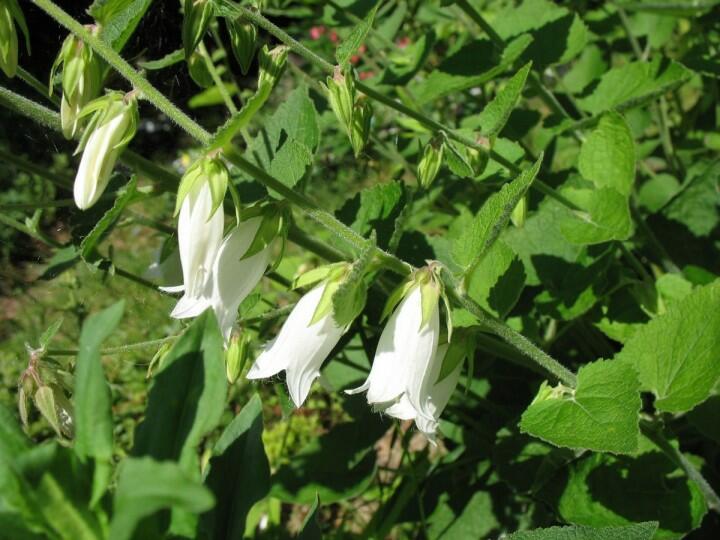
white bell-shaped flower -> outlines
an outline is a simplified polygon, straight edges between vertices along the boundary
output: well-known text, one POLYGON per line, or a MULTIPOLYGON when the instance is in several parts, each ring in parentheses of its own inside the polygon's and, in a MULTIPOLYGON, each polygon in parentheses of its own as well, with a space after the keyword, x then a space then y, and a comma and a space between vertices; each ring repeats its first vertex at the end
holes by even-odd
POLYGON ((263 221, 263 217, 254 217, 240 223, 229 233, 220 246, 212 268, 212 288, 211 303, 226 343, 229 341, 238 308, 242 302, 256 286, 266 271, 271 257, 271 243, 249 257, 245 257, 263 221))
POLYGON ((84 149, 74 184, 74 199, 78 208, 84 210, 89 208, 96 203, 106 188, 118 156, 128 143, 134 134, 137 123, 137 105, 134 96, 127 99, 108 96, 102 99, 109 102, 105 110, 97 112, 98 120, 91 123, 92 130, 88 137, 84 137, 81 145, 84 149))
POLYGON ((202 182, 193 187, 185 197, 180 208, 178 223, 178 244, 183 276, 183 285, 176 287, 167 287, 162 289, 169 292, 185 291, 171 313, 173 318, 185 318, 197 316, 210 306, 212 286, 211 277, 212 268, 222 240, 224 221, 224 215, 221 208, 214 209, 213 199, 209 182, 202 182))
POLYGON ((433 440, 438 427, 439 419, 458 383, 462 367, 462 362, 458 362, 451 372, 438 381, 444 359, 449 345, 445 344, 439 346, 432 364, 430 378, 434 377, 436 381, 430 390, 428 397, 427 408, 431 415, 431 419, 419 414, 410 401, 405 393, 397 401, 381 412, 385 414, 403 420, 415 420, 417 428, 431 440, 433 440))
POLYGON ((324 360, 339 341, 345 330, 336 324, 331 310, 324 316, 312 323, 313 318, 328 282, 324 281, 304 295, 296 305, 281 329, 279 335, 265 349, 256 360, 247 375, 247 379, 259 379, 274 376, 282 370, 286 370, 286 379, 290 396, 296 406, 300 408, 309 393, 312 383, 320 374, 320 368, 324 360))
POLYGON ((437 300, 429 305, 423 315, 423 289, 428 295, 428 287, 434 287, 434 284, 417 284, 412 287, 390 317, 380 337, 370 373, 364 384, 358 388, 347 391, 351 394, 367 391, 367 402, 380 408, 384 408, 396 402, 404 395, 415 410, 431 420, 432 416, 426 403, 429 372, 436 354, 440 333, 440 320, 437 300))

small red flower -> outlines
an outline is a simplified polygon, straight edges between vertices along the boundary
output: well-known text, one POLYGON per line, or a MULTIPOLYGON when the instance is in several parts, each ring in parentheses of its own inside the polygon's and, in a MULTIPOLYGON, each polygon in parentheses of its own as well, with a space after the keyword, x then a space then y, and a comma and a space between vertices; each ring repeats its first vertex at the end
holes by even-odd
POLYGON ((326 27, 322 25, 318 26, 314 26, 310 28, 309 34, 311 39, 315 40, 319 39, 322 35, 324 35, 326 31, 326 27))

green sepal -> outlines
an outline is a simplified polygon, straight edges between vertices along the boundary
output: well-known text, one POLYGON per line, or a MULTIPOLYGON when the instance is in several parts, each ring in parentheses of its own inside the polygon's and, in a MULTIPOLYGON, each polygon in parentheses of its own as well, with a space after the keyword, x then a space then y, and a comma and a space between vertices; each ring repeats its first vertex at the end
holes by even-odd
POLYGON ((513 210, 511 214, 510 219, 514 226, 518 228, 523 228, 527 215, 527 209, 528 205, 527 194, 519 200, 516 206, 513 210))
POLYGON ((459 329, 455 334, 454 338, 448 342, 448 348, 443 361, 440 372, 437 379, 436 384, 442 381, 451 373, 455 370, 458 365, 473 356, 476 346, 473 332, 466 329, 459 329))
POLYGON ((253 24, 247 21, 239 20, 232 21, 228 19, 227 24, 228 30, 230 37, 232 51, 240 67, 242 75, 246 75, 251 65, 257 49, 257 27, 253 24))
POLYGON ((367 299, 368 282, 365 278, 375 265, 375 256, 377 243, 374 229, 370 238, 351 266, 348 273, 344 276, 339 287, 335 292, 332 299, 333 305, 333 316, 337 325, 347 328, 364 310, 367 299))
MULTIPOLYGON (((93 115, 83 133, 74 154, 78 153, 84 149, 91 134, 97 129, 113 118, 117 114, 122 113, 122 108, 126 106, 123 102, 125 96, 122 92, 116 91, 111 91, 106 94, 95 99, 85 105, 78 115, 78 120, 82 119, 88 116, 93 115)), ((131 135, 128 140, 132 138, 137 123, 135 120, 135 126, 131 126, 131 135)), ((137 114, 137 105, 135 102, 134 109, 135 117, 137 114)))
POLYGON ((230 339, 225 355, 226 367, 226 375, 229 383, 234 384, 243 370, 247 362, 249 349, 250 337, 245 333, 241 334, 233 334, 230 339))
POLYGON ((311 320, 308 326, 311 326, 332 312, 333 308, 333 298, 343 281, 350 271, 351 267, 350 263, 341 263, 330 270, 325 280, 326 282, 322 295, 311 320))
POLYGON ((387 318, 394 310, 395 308, 400 302, 417 284, 413 279, 408 279, 399 285, 390 295, 387 300, 380 318, 381 322, 387 318))
POLYGON ((331 107, 342 127, 350 137, 352 143, 353 120, 355 105, 355 89, 353 75, 350 73, 345 74, 340 66, 335 66, 333 76, 327 78, 326 83, 327 98, 331 107))
POLYGON ((189 59, 202 39, 213 16, 213 2, 210 0, 184 0, 184 15, 182 33, 183 45, 186 59, 189 59))
POLYGON ((265 44, 260 51, 259 56, 258 92, 262 87, 274 88, 285 70, 289 51, 289 47, 282 45, 276 46, 271 50, 265 44))
POLYGON ((13 18, 19 27, 24 37, 26 49, 29 55, 31 52, 29 30, 23 13, 19 5, 16 0, 5 0, 7 6, 13 18))
POLYGON ((437 281, 431 278, 427 283, 420 285, 421 289, 421 302, 422 316, 420 326, 421 329, 428 324, 433 313, 440 308, 438 305, 441 294, 441 287, 437 281))
POLYGON ((229 177, 229 172, 223 160, 218 156, 208 156, 207 155, 198 159, 191 165, 183 176, 178 188, 174 216, 177 216, 184 200, 191 191, 199 187, 200 183, 207 182, 211 191, 212 205, 208 220, 213 216, 215 212, 223 203, 228 186, 230 182, 229 177))
POLYGON ((433 137, 423 150, 423 155, 418 165, 417 172, 418 185, 424 188, 428 188, 432 183, 436 177, 442 164, 445 144, 445 136, 442 132, 433 137))
POLYGON ((52 64, 49 76, 48 95, 52 96, 54 88, 54 81, 57 70, 60 66, 66 62, 66 59, 69 55, 74 44, 75 38, 73 34, 69 34, 64 41, 58 54, 52 64))
POLYGON ((350 131, 350 138, 355 157, 359 156, 367 143, 369 137, 373 111, 371 103, 367 100, 358 100, 353 109, 352 125, 350 131))
POLYGON ((317 283, 327 278, 330 274, 339 268, 346 267, 348 263, 342 262, 338 263, 334 263, 317 267, 301 274, 295 277, 291 285, 291 289, 303 288, 317 283))
POLYGON ((287 214, 287 209, 282 205, 274 203, 261 203, 243 211, 243 221, 256 216, 262 216, 262 222, 252 242, 243 256, 241 260, 246 259, 260 252, 268 246, 278 237, 285 237, 287 233, 287 228, 289 224, 289 218, 287 214))

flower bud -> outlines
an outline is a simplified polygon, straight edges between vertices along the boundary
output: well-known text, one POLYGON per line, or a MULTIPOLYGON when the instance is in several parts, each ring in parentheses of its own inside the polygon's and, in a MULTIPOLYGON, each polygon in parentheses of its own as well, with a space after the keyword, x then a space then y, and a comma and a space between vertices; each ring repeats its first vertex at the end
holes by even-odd
POLYGON ((428 145, 425 146, 422 157, 418 166, 417 173, 419 187, 427 188, 432 184, 438 173, 443 160, 444 146, 444 136, 441 134, 432 138, 428 145))
POLYGON ((231 40, 231 47, 234 55, 240 66, 241 71, 243 75, 247 74, 255 54, 257 46, 257 27, 253 24, 249 22, 240 20, 232 21, 228 20, 228 29, 231 40))
POLYGON ((232 333, 229 344, 225 354, 226 366, 226 375, 229 383, 234 384, 242 371, 247 361, 248 353, 249 337, 245 334, 232 333))
POLYGON ((29 53, 30 50, 28 29, 22 12, 16 0, 0 0, 0 67, 7 77, 12 78, 16 72, 18 60, 18 38, 15 23, 17 23, 25 37, 26 47, 29 53))
POLYGON ((78 119, 81 111, 87 104, 99 95, 102 85, 102 61, 91 48, 85 45, 83 41, 70 34, 66 39, 51 69, 49 87, 52 92, 55 71, 63 64, 62 81, 61 122, 64 136, 69 140, 76 135, 79 124, 78 119))
POLYGON ((209 70, 206 60, 202 54, 196 50, 190 56, 187 60, 188 69, 191 77, 196 84, 202 88, 208 88, 213 86, 214 82, 209 70))
POLYGON ((350 132, 350 138, 353 148, 355 157, 359 156, 366 144, 369 137, 372 117, 372 106, 370 102, 366 100, 359 100, 354 106, 352 125, 350 132))
POLYGON ((467 147, 467 153, 471 167, 476 177, 477 176, 483 173, 489 161, 489 151, 491 148, 490 140, 484 137, 478 137, 477 143, 487 149, 483 151, 476 148, 467 147))
MULTIPOLYGON (((354 83, 352 77, 343 75, 340 66, 336 66, 333 76, 327 78, 327 96, 331 107, 342 127, 348 134, 352 134, 353 130, 353 118, 355 110, 355 92, 354 83)), ((354 150, 356 145, 353 145, 354 150)))
POLYGON ((124 149, 133 137, 137 128, 138 114, 136 97, 134 93, 125 94, 114 92, 90 102, 83 110, 79 116, 81 118, 88 114, 94 113, 77 150, 83 149, 83 153, 74 184, 74 197, 77 207, 84 210, 95 204, 106 188, 112 171, 118 156, 124 149))
POLYGON ((521 229, 524 225, 526 219, 528 202, 527 199, 527 195, 524 195, 518 202, 511 214, 510 218, 514 226, 521 229))
POLYGON ((186 59, 189 59, 202 39, 213 16, 213 5, 211 0, 184 0, 184 15, 182 33, 183 42, 186 59))
POLYGON ((285 70, 289 48, 283 45, 277 46, 270 51, 266 44, 261 50, 259 56, 259 69, 258 88, 267 87, 273 89, 285 70))

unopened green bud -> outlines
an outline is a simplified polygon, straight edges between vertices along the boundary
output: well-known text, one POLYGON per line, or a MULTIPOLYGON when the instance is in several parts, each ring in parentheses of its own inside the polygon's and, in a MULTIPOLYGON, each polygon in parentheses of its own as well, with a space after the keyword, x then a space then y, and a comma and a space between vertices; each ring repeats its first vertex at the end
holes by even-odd
POLYGON ((7 77, 12 78, 16 72, 18 60, 18 38, 15 23, 19 26, 25 37, 27 51, 30 51, 29 42, 29 35, 23 14, 16 0, 0 0, 0 67, 7 77))
POLYGON ((161 370, 163 366, 164 359, 172 348, 173 343, 169 342, 164 342, 160 347, 152 358, 147 370, 146 377, 149 378, 151 377, 155 368, 161 370))
POLYGON ((214 82, 207 65, 206 60, 200 52, 196 51, 195 50, 187 60, 188 69, 191 77, 197 85, 203 88, 208 88, 213 86, 214 82))
POLYGON ((352 128, 350 131, 350 137, 354 152, 355 157, 359 156, 366 144, 369 137, 372 117, 373 112, 371 103, 364 99, 358 101, 354 106, 354 111, 352 122, 352 128))
POLYGON ((438 173, 443 160, 444 146, 444 136, 441 134, 432 138, 429 143, 425 146, 422 157, 418 165, 417 174, 419 187, 427 188, 432 184, 438 173))
POLYGON ((212 200, 212 207, 208 217, 212 216, 217 208, 221 205, 224 199, 229 181, 229 172, 222 158, 217 155, 202 156, 201 158, 191 165, 183 176, 178 189, 176 202, 175 213, 177 215, 186 196, 194 189, 199 189, 203 183, 207 183, 210 189, 212 200))
POLYGON ((231 385, 238 379, 248 359, 248 349, 249 339, 246 334, 239 335, 233 332, 225 354, 226 366, 226 376, 231 385))
POLYGON ((277 46, 271 50, 265 45, 261 50, 259 56, 259 71, 258 88, 267 87, 271 89, 276 85, 285 70, 289 48, 283 45, 277 46))
MULTIPOLYGON (((79 116, 83 107, 98 96, 102 87, 102 60, 81 40, 71 34, 66 39, 51 69, 49 89, 51 94, 53 89, 55 71, 63 65, 62 78, 61 122, 64 136, 68 139, 73 138, 77 133, 79 125, 79 116)), ((89 28, 93 33, 97 33, 97 27, 93 26, 89 28)))
POLYGON ((353 120, 355 105, 355 90, 352 76, 345 76, 340 66, 336 66, 332 77, 327 77, 327 94, 330 105, 338 120, 343 128, 352 138, 353 126, 353 120))
POLYGON ((487 149, 483 150, 468 147, 467 152, 470 164, 476 176, 480 175, 485 169, 489 161, 489 151, 491 148, 490 140, 484 137, 480 137, 475 141, 480 145, 487 149))
POLYGON ((518 202, 512 212, 510 217, 512 222, 515 227, 519 228, 523 227, 526 219, 528 202, 527 201, 527 195, 524 195, 518 202))
POLYGON ((240 66, 241 71, 244 76, 248 71, 256 52, 257 44, 257 27, 250 22, 237 20, 232 22, 228 21, 228 29, 231 40, 231 45, 233 53, 240 66))
POLYGON ((207 29, 213 15, 213 5, 211 0, 184 0, 184 16, 182 34, 185 56, 188 61, 196 49, 207 29))

